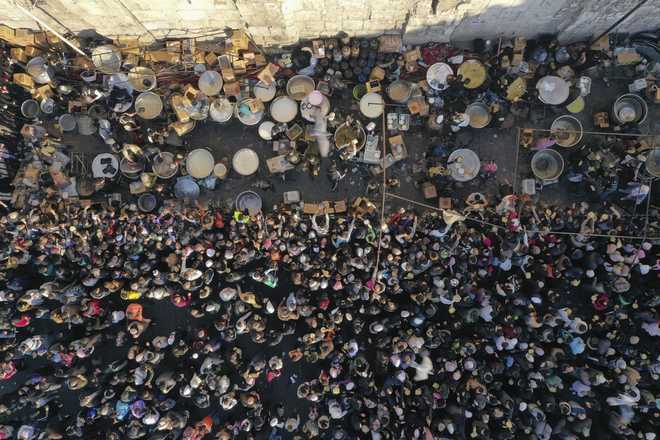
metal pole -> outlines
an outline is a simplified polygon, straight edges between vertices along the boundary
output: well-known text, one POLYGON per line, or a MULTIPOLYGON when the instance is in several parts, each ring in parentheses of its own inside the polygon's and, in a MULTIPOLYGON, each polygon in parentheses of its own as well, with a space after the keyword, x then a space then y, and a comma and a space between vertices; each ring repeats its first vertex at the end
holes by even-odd
POLYGON ((619 25, 635 12, 649 0, 643 0, 634 7, 622 17, 618 20, 604 32, 595 38, 591 42, 592 44, 597 41, 604 36, 608 34, 619 25))
POLYGON ((55 35, 66 44, 76 51, 76 52, 85 57, 89 59, 89 56, 79 48, 72 43, 49 25, 34 15, 18 3, 15 3, 18 9, 44 27, 55 35))

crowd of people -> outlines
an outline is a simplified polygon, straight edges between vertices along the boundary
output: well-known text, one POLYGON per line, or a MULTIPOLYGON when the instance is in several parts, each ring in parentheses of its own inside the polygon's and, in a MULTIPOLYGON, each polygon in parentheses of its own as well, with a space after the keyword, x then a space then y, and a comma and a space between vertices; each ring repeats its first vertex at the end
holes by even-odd
POLYGON ((465 216, 453 211, 416 213, 402 208, 384 216, 367 210, 343 216, 309 215, 281 210, 256 216, 217 210, 163 208, 158 214, 144 214, 131 205, 78 207, 52 197, 23 212, 5 212, 0 223, 2 261, 0 299, 1 439, 286 439, 528 439, 629 438, 655 440, 660 429, 658 277, 660 270, 657 239, 647 232, 657 229, 657 212, 631 218, 615 205, 604 205, 596 212, 584 204, 561 209, 539 207, 512 194, 465 216))

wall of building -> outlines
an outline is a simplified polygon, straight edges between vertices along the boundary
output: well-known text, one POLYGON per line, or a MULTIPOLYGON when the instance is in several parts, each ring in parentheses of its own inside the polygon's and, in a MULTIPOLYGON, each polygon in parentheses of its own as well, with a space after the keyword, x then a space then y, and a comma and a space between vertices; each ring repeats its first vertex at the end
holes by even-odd
MULTIPOLYGON (((484 38, 509 37, 515 35, 533 37, 542 33, 559 34, 561 40, 567 42, 588 38, 605 30, 638 2, 630 0, 151 0, 37 0, 31 12, 60 31, 78 32, 92 29, 105 36, 128 35, 142 35, 146 43, 153 38, 191 36, 219 33, 225 28, 247 28, 257 43, 269 46, 275 46, 293 43, 300 39, 334 35, 341 31, 354 35, 375 35, 387 32, 403 33, 406 41, 413 43, 432 41, 464 41, 479 37, 484 38)), ((660 25, 660 2, 650 1, 626 21, 619 30, 629 32, 653 29, 660 25)), ((14 0, 0 0, 0 22, 10 26, 38 29, 38 25, 13 5, 14 0)), ((29 7, 35 0, 15 0, 29 7)))

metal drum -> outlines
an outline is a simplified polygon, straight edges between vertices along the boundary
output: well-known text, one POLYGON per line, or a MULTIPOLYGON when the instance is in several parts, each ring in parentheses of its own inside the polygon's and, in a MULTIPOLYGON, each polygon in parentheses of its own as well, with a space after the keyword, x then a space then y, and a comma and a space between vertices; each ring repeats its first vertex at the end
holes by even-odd
POLYGON ((237 196, 235 202, 236 209, 241 212, 247 211, 249 215, 256 215, 261 212, 262 206, 262 200, 260 196, 253 191, 244 191, 237 196))
POLYGON ((223 80, 221 75, 216 71, 208 70, 200 75, 198 82, 198 87, 201 92, 208 96, 215 96, 219 94, 222 89, 223 85, 223 80))
POLYGON ((330 111, 331 106, 329 101, 325 95, 318 91, 313 91, 300 102, 300 112, 302 117, 309 122, 315 122, 315 116, 320 109, 321 116, 327 116, 330 111))
POLYGON ((288 96, 292 98, 297 101, 301 101, 303 99, 310 93, 315 89, 315 84, 314 80, 310 77, 306 75, 295 75, 288 80, 286 87, 287 92, 288 96))
POLYGON ((448 159, 448 168, 453 179, 460 182, 465 182, 471 180, 477 176, 481 166, 480 161, 476 153, 469 149, 458 149, 451 153, 448 159))
POLYGON ((569 84, 561 78, 556 76, 545 76, 537 82, 536 87, 539 93, 539 98, 543 103, 551 105, 559 105, 565 102, 569 98, 570 90, 569 84))
POLYGON ((149 91, 155 88, 157 84, 157 79, 155 74, 153 70, 146 67, 136 66, 131 69, 128 74, 128 80, 135 90, 140 92, 144 92, 149 91))
POLYGON ((359 122, 355 122, 352 124, 345 122, 338 127, 334 134, 334 141, 335 145, 338 150, 351 149, 351 145, 356 144, 356 152, 361 150, 364 146, 366 142, 366 134, 363 127, 359 122))
POLYGON ((569 115, 563 115, 554 120, 551 126, 551 133, 555 138, 557 144, 563 147, 568 148, 575 146, 582 140, 583 134, 583 129, 582 125, 578 119, 569 115))
POLYGON ((222 96, 215 99, 210 105, 209 114, 212 120, 219 123, 224 123, 228 121, 232 118, 234 111, 234 104, 230 100, 222 96))
POLYGON ((26 70, 27 72, 37 84, 46 84, 50 82, 54 76, 54 72, 52 67, 46 64, 46 60, 41 57, 35 57, 28 62, 26 66, 26 70))
POLYGON ((648 113, 648 106, 644 99, 638 95, 629 93, 621 96, 617 99, 613 105, 613 117, 621 124, 630 123, 639 124, 645 121, 648 113))
POLYGON ((183 199, 195 199, 199 196, 200 188, 198 184, 189 176, 185 176, 178 179, 174 187, 174 193, 176 198, 183 199))
POLYGON ((376 93, 366 93, 360 100, 359 106, 362 114, 366 117, 371 119, 375 119, 379 117, 383 114, 384 110, 384 102, 383 98, 380 94, 376 93))
POLYGON ((52 114, 54 110, 55 106, 55 102, 52 98, 48 98, 41 101, 40 106, 41 111, 45 114, 52 114))
POLYGON ((186 169, 189 175, 195 178, 200 179, 208 177, 213 171, 215 161, 211 152, 203 148, 196 149, 189 153, 186 159, 186 169))
POLYGON ((132 162, 126 159, 127 158, 122 158, 119 168, 122 175, 127 178, 131 180, 135 180, 140 178, 140 174, 144 171, 144 163, 140 162, 132 162))
POLYGON ((254 150, 247 148, 242 148, 235 153, 232 159, 232 168, 239 174, 243 176, 248 176, 254 174, 257 170, 259 166, 259 158, 257 154, 254 150))
POLYGON ((96 68, 103 73, 108 74, 112 74, 120 71, 122 62, 122 58, 120 50, 115 45, 102 45, 93 49, 91 57, 96 68))
POLYGON ((163 104, 160 96, 152 92, 143 92, 135 99, 135 108, 138 116, 144 119, 149 120, 157 118, 161 113, 163 108, 163 104))
POLYGON ((298 111, 298 105, 292 98, 285 96, 281 96, 272 101, 270 105, 270 113, 272 118, 276 121, 282 123, 287 123, 295 119, 297 115, 298 111))
POLYGON ((67 132, 75 130, 76 126, 76 118, 71 114, 67 113, 61 115, 58 119, 58 124, 63 132, 67 132))
POLYGON ((234 112, 235 115, 244 125, 253 126, 260 122, 264 114, 264 107, 260 100, 249 98, 241 100, 235 107, 234 112))
POLYGON ((218 162, 214 167, 213 173, 217 178, 221 180, 225 180, 228 174, 228 170, 225 164, 221 162, 218 162))
POLYGON ((426 78, 427 82, 431 88, 437 91, 445 90, 448 86, 448 78, 454 75, 453 69, 448 64, 439 62, 432 65, 428 68, 426 74, 426 78))
POLYGON ((469 105, 466 109, 465 113, 467 113, 470 119, 469 125, 473 128, 477 128, 478 129, 486 127, 491 121, 492 117, 489 107, 485 104, 481 102, 476 102, 469 105))
POLYGON ((29 119, 33 119, 37 117, 40 111, 40 105, 36 100, 32 99, 28 99, 23 101, 21 105, 21 112, 24 117, 29 119))
POLYGON ((539 179, 545 181, 554 181, 562 174, 564 167, 564 161, 560 153, 555 150, 549 149, 545 149, 535 153, 531 161, 531 168, 534 175, 539 179))
POLYGON ((157 199, 153 194, 149 193, 144 193, 139 196, 137 204, 140 211, 147 213, 153 211, 156 207, 157 203, 157 199))
POLYGON ((253 87, 253 92, 255 97, 263 102, 269 102, 274 99, 277 91, 277 87, 275 82, 268 85, 261 81, 260 81, 253 87))
POLYGON ((154 156, 152 164, 152 169, 158 178, 165 179, 169 179, 173 177, 178 171, 178 165, 173 154, 169 152, 161 152, 155 156, 154 156))
POLYGON ((412 92, 412 85, 410 82, 402 80, 398 80, 391 83, 387 88, 387 94, 391 100, 397 103, 404 104, 411 98, 412 92))
POLYGON ((272 138, 272 130, 275 125, 272 121, 265 121, 260 124, 258 129, 258 133, 261 138, 265 140, 271 140, 272 138))
POLYGON ((116 156, 112 154, 108 153, 101 153, 94 158, 91 165, 92 173, 93 178, 113 178, 117 175, 119 166, 119 162, 116 156))
POLYGON ((463 86, 467 89, 475 89, 483 85, 487 77, 487 72, 485 66, 479 60, 467 60, 459 66, 457 73, 461 78, 463 82, 463 86))

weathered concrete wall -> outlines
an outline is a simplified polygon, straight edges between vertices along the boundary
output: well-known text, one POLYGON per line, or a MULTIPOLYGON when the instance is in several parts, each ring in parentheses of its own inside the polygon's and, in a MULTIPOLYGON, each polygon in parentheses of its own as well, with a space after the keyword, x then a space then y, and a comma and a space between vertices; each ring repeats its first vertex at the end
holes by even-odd
MULTIPOLYGON (((226 28, 247 28, 258 43, 271 46, 292 43, 300 39, 334 35, 341 30, 353 35, 372 35, 387 32, 403 32, 406 40, 413 43, 428 41, 463 41, 478 37, 487 38, 518 35, 532 37, 542 33, 557 33, 564 42, 584 39, 603 31, 638 2, 629 0, 150 0, 38 0, 32 12, 58 30, 77 32, 91 28, 106 36, 127 35, 143 35, 146 43, 154 35, 158 38, 164 37, 195 36, 221 31, 226 28)), ((629 32, 660 27, 660 1, 650 1, 623 24, 619 30, 629 32)), ((14 0, 0 0, 0 22, 15 27, 38 28, 37 24, 12 5, 14 0)), ((32 4, 35 0, 16 0, 24 4, 32 4)))

